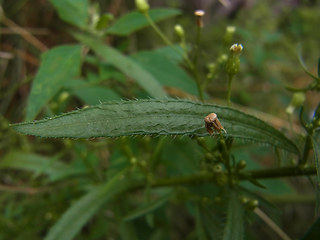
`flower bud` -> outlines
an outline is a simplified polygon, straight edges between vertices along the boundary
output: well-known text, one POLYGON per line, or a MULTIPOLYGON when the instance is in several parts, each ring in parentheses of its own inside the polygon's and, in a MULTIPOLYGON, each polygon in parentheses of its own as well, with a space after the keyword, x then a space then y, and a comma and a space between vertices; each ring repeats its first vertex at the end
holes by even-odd
POLYGON ((251 200, 248 200, 250 201, 246 204, 248 209, 253 211, 254 209, 258 207, 259 203, 259 201, 255 199, 251 200))
POLYGON ((243 46, 240 44, 233 44, 230 48, 230 55, 227 61, 226 66, 226 72, 227 72, 229 76, 233 76, 237 74, 239 72, 240 66, 240 55, 243 50, 243 46))
POLYGON ((223 54, 219 56, 217 60, 217 62, 218 64, 223 65, 227 62, 228 58, 227 54, 223 54))
POLYGON ((213 169, 213 172, 216 173, 221 173, 222 171, 222 166, 219 164, 215 164, 212 169, 213 169))
POLYGON ((65 91, 60 94, 58 99, 59 103, 62 103, 68 99, 70 95, 68 92, 65 91))
POLYGON ((181 25, 177 24, 178 25, 175 25, 174 29, 176 34, 181 38, 182 38, 186 35, 185 34, 183 27, 181 25))
POLYGON ((137 9, 139 12, 144 13, 148 12, 148 11, 150 7, 147 1, 148 0, 135 0, 135 4, 137 9))
POLYGON ((233 26, 227 26, 225 36, 224 35, 224 40, 226 44, 230 44, 232 42, 234 34, 236 30, 237 29, 233 26))
POLYGON ((305 99, 305 93, 303 92, 296 92, 298 93, 294 93, 294 94, 291 101, 291 105, 295 107, 299 107, 304 103, 305 99))
POLYGON ((292 115, 295 109, 295 108, 299 107, 304 103, 305 99, 305 93, 303 92, 296 92, 298 93, 294 93, 294 95, 292 97, 291 101, 289 105, 286 109, 286 113, 289 115, 292 115))
POLYGON ((130 158, 130 162, 132 165, 136 165, 137 163, 137 159, 134 157, 132 157, 130 158))
POLYGON ((226 174, 222 173, 221 173, 217 175, 215 179, 218 186, 222 186, 226 184, 227 184, 228 180, 228 176, 226 174))
POLYGON ((246 166, 246 161, 242 160, 241 160, 237 163, 236 168, 239 170, 241 170, 245 168, 246 166))

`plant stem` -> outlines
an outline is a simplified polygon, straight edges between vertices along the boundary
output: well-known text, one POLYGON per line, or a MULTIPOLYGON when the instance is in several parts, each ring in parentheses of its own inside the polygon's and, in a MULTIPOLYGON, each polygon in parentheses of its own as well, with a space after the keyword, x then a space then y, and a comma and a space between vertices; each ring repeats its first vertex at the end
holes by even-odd
POLYGON ((167 45, 172 45, 171 41, 166 37, 154 22, 151 18, 148 12, 144 13, 144 15, 146 18, 148 22, 151 26, 161 38, 167 45))
MULTIPOLYGON (((303 168, 297 167, 283 167, 281 168, 274 168, 262 170, 245 171, 239 174, 239 180, 247 180, 246 176, 250 176, 252 178, 259 179, 263 179, 283 177, 291 177, 309 175, 316 175, 316 167, 307 167, 303 168)), ((172 186, 188 184, 193 184, 206 182, 210 182, 214 181, 215 177, 213 174, 200 174, 196 175, 192 175, 169 178, 159 179, 151 183, 151 187, 159 187, 172 186)), ((143 182, 134 186, 134 189, 139 189, 145 187, 146 182, 143 182)))
POLYGON ((231 89, 233 77, 233 75, 228 75, 228 79, 227 90, 227 101, 229 107, 231 104, 231 89))
POLYGON ((199 75, 198 70, 198 64, 200 44, 201 34, 201 28, 199 25, 197 28, 196 40, 196 44, 194 61, 193 66, 194 64, 194 70, 193 68, 194 75, 198 90, 199 94, 199 97, 202 102, 204 101, 204 99, 202 85, 199 75))
POLYGON ((299 161, 299 166, 304 166, 307 162, 310 151, 312 147, 311 136, 309 135, 307 135, 306 138, 303 154, 302 158, 299 161))

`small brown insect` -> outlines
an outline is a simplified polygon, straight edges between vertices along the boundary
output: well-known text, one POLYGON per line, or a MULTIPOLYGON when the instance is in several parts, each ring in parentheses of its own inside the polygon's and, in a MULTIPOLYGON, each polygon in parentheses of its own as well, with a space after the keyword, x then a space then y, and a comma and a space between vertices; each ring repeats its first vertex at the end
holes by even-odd
POLYGON ((226 134, 226 131, 221 124, 215 113, 211 113, 204 118, 205 124, 206 129, 211 136, 215 131, 220 132, 222 129, 226 134))

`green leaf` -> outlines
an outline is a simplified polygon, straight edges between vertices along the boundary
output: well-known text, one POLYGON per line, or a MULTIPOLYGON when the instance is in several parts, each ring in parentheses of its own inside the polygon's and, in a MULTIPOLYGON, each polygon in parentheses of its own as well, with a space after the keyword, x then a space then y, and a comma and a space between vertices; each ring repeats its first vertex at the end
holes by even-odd
POLYGON ((320 217, 318 217, 312 225, 306 232, 302 238, 299 239, 301 240, 307 240, 318 239, 320 235, 320 217))
POLYGON ((111 102, 86 108, 51 118, 33 122, 29 122, 11 125, 17 131, 26 134, 45 137, 64 137, 77 138, 110 137, 140 135, 183 135, 208 136, 204 123, 204 117, 212 112, 216 113, 222 125, 227 131, 226 136, 232 137, 248 141, 262 143, 281 148, 298 154, 298 148, 280 132, 264 122, 254 117, 231 108, 185 100, 176 100, 172 99, 160 100, 154 100, 149 100, 125 101, 111 102))
POLYGON ((81 51, 82 47, 79 45, 64 45, 51 49, 43 54, 41 64, 39 69, 34 79, 30 95, 28 100, 26 120, 30 120, 34 119, 41 109, 63 86, 66 81, 80 74, 81 60, 81 51))
POLYGON ((49 231, 47 235, 43 240, 69 240, 74 239, 75 236, 81 229, 93 216, 102 206, 116 195, 126 190, 129 186, 130 181, 124 177, 126 171, 121 171, 123 172, 119 173, 103 185, 96 187, 82 197, 71 206, 63 215, 58 221, 49 231))
POLYGON ((170 46, 167 46, 158 48, 152 51, 158 54, 162 55, 162 56, 167 58, 174 63, 177 64, 181 63, 183 59, 184 51, 179 45, 174 45, 170 46))
POLYGON ((136 63, 128 57, 124 55, 115 49, 104 44, 98 39, 93 38, 89 36, 83 35, 77 33, 73 35, 80 41, 88 46, 94 50, 96 54, 100 56, 105 62, 110 64, 117 68, 129 76, 133 77, 138 83, 141 87, 145 89, 150 96, 157 98, 164 98, 166 95, 160 84, 156 80, 151 74, 138 64, 136 63))
POLYGON ((172 191, 169 192, 160 197, 155 200, 145 204, 127 215, 128 216, 125 216, 123 220, 125 221, 129 221, 135 219, 144 215, 151 212, 160 207, 168 201, 172 196, 172 191))
POLYGON ((89 4, 88 0, 49 0, 56 9, 60 18, 65 21, 69 23, 84 29, 86 26, 88 22, 89 14, 88 9, 89 11, 89 4))
MULTIPOLYGON (((149 25, 149 24, 144 15, 136 11, 134 11, 120 18, 108 29, 107 28, 107 33, 110 34, 116 35, 125 36, 129 35, 136 31, 141 29, 149 25)), ((165 8, 167 9, 153 9, 149 11, 150 16, 154 22, 157 22, 177 15, 181 14, 181 11, 177 9, 171 9, 165 8)))
POLYGON ((0 169, 5 169, 7 168, 34 172, 34 177, 44 174, 48 176, 50 182, 56 181, 64 178, 81 174, 85 174, 87 172, 83 169, 78 169, 67 165, 61 162, 57 161, 56 157, 50 158, 43 156, 37 154, 17 151, 13 151, 5 155, 0 162, 0 169))
POLYGON ((79 80, 74 80, 68 81, 68 83, 64 85, 71 93, 80 99, 87 104, 92 105, 98 104, 102 102, 113 100, 119 100, 121 97, 115 92, 111 89, 102 86, 94 85, 82 80, 78 79, 79 80))
POLYGON ((36 173, 41 172, 50 176, 54 176, 55 175, 59 173, 57 172, 64 170, 67 166, 64 164, 60 162, 55 161, 51 161, 51 158, 31 153, 17 151, 14 151, 10 152, 1 159, 0 164, 0 168, 9 168, 23 170, 31 171, 36 173))
POLYGON ((229 195, 226 224, 225 225, 223 235, 223 240, 240 240, 244 239, 244 211, 243 206, 238 197, 237 193, 232 190, 230 190, 229 195))
MULTIPOLYGON (((164 56, 157 53, 153 51, 144 51, 130 56, 145 69, 153 75, 157 81, 161 83, 164 86, 169 86, 178 88, 183 90, 194 95, 197 95, 197 87, 195 83, 192 78, 177 65, 164 56)), ((175 51, 173 48, 171 51, 175 51)))

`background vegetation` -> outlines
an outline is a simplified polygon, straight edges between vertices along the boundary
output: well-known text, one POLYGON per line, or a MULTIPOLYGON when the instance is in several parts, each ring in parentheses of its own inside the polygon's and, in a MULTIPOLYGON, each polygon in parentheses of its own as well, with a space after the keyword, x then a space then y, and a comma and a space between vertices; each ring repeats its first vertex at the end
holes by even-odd
MULTIPOLYGON (((319 73, 318 66, 320 34, 317 30, 320 20, 319 3, 315 1, 229 1, 201 1, 150 1, 150 16, 165 36, 175 47, 170 46, 150 25, 143 15, 136 13, 134 1, 71 1, 20 0, 16 1, 1 1, 0 89, 0 209, 0 239, 248 239, 312 239, 312 234, 319 234, 319 220, 316 209, 316 191, 317 185, 315 163, 319 161, 318 134, 320 112, 315 114, 319 101, 319 73), (242 132, 242 137, 247 134, 252 141, 238 140, 230 141, 222 136, 192 137, 185 135, 179 137, 151 135, 147 127, 141 135, 130 137, 83 139, 59 139, 34 137, 17 134, 8 124, 45 118, 87 106, 113 100, 173 97, 200 102, 202 91, 205 102, 226 106, 228 74, 224 69, 232 43, 243 43, 240 70, 232 81, 231 107, 248 114, 234 117, 239 123, 247 123, 246 128, 263 128, 260 122, 249 123, 250 115, 254 115, 273 126, 270 137, 242 132), (238 179, 234 186, 220 174, 229 170, 225 162, 218 162, 223 146, 228 146, 227 154, 238 179), (297 147, 304 157, 299 158, 285 137, 275 138, 274 128, 280 129, 297 147), (282 167, 290 168, 298 165, 306 170, 288 174, 267 170, 282 167), (205 9, 203 30, 198 30, 194 9, 205 9), (180 46, 184 39, 189 59, 195 68, 190 67, 180 46), (185 33, 184 38, 175 31, 175 24, 181 24, 185 33), (301 101, 304 107, 301 116, 309 125, 298 119, 301 101), (230 35, 226 32, 227 26, 235 26, 236 32, 230 35), (296 101, 291 98, 295 92, 303 93, 296 101), (253 178, 241 173, 251 173, 253 178)), ((230 136, 234 137, 235 131, 227 120, 223 107, 218 116, 230 136)), ((146 107, 136 110, 141 114, 128 123, 135 127, 137 118, 141 124, 155 112, 145 113, 146 107)), ((206 110, 201 118, 202 130, 200 136, 205 135, 203 118, 211 112, 206 110)), ((147 105, 152 109, 160 110, 158 105, 147 105)), ((189 118, 179 122, 185 124, 188 128, 189 118)), ((197 109, 212 107, 200 104, 197 109)))

